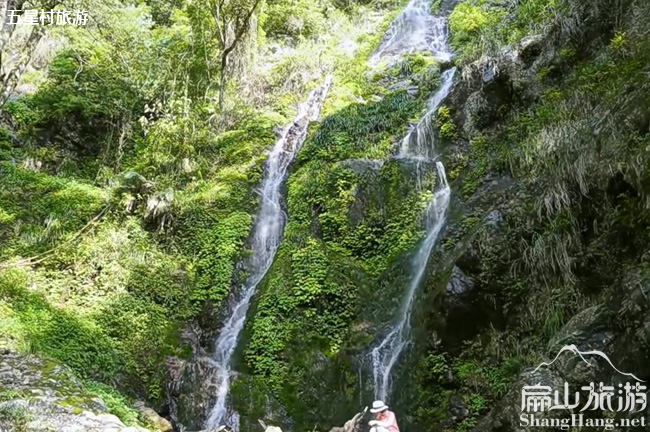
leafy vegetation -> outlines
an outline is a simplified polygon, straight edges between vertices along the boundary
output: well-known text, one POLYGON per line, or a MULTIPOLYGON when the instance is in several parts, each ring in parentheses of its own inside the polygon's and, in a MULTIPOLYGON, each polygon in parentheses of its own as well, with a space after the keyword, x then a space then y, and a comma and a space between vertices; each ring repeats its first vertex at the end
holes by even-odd
MULTIPOLYGON (((360 300, 372 298, 376 304, 397 294, 394 288, 381 297, 372 294, 372 288, 399 258, 414 247, 421 235, 420 217, 430 196, 428 187, 417 188, 413 168, 396 162, 376 163, 387 159, 393 151, 396 141, 405 134, 409 120, 415 119, 423 112, 430 88, 438 83, 438 66, 429 56, 410 55, 400 63, 382 72, 368 73, 365 58, 374 44, 369 43, 349 66, 339 69, 323 121, 312 130, 299 156, 287 184, 288 221, 283 242, 264 284, 255 316, 250 325, 250 341, 246 349, 246 360, 257 379, 251 386, 274 392, 296 421, 306 424, 316 418, 324 424, 331 423, 333 407, 326 407, 322 402, 322 393, 331 391, 312 371, 314 346, 331 362, 340 357, 342 347, 352 338, 368 340, 368 335, 351 334, 350 326, 362 313, 360 300), (409 95, 405 89, 386 91, 392 81, 405 78, 423 85, 418 96, 409 95), (347 102, 350 94, 356 95, 357 102, 347 102), (303 392, 300 400, 295 397, 296 392, 303 392)), ((341 365, 336 374, 353 373, 341 365)), ((247 414, 246 405, 242 402, 242 413, 247 414)))
MULTIPOLYGON (((184 329, 201 327, 206 340, 191 341, 211 350, 210 334, 218 329, 223 306, 236 283, 246 278, 238 265, 250 252, 246 250, 258 202, 256 191, 267 152, 296 111, 296 105, 331 72, 334 83, 318 123, 312 125, 286 182, 287 225, 275 261, 259 287, 239 349, 231 400, 244 419, 263 418, 267 407, 289 417, 295 430, 330 427, 358 411, 359 397, 371 397, 358 364, 396 311, 409 272, 408 257, 423 235, 421 217, 436 182, 433 175, 417 178, 422 166, 392 157, 401 138, 426 110, 427 100, 439 85, 442 66, 428 53, 410 53, 385 68, 366 62, 398 9, 391 1, 304 0, 148 1, 130 5, 118 0, 88 2, 95 19, 85 28, 47 29, 24 39, 12 30, 0 42, 4 63, 0 78, 0 346, 63 362, 82 378, 87 394, 101 396, 110 410, 129 424, 137 424, 132 397, 164 408, 167 358, 188 359, 194 352, 180 339, 184 329), (59 45, 39 66, 37 42, 50 38, 59 45)), ((648 118, 648 5, 639 0, 625 2, 562 0, 464 0, 449 15, 450 40, 459 70, 452 96, 439 106, 433 121, 454 195, 447 228, 424 279, 413 317, 413 346, 396 377, 395 405, 404 426, 421 430, 468 431, 507 394, 520 371, 547 353, 542 351, 574 316, 592 306, 622 303, 619 282, 648 274, 648 118), (473 302, 459 320, 441 295, 455 265, 468 269, 474 283, 473 302), (466 408, 463 417, 450 420, 452 404, 466 408)), ((0 420, 25 429, 29 419, 26 411, 2 409, 0 420)), ((632 328, 646 318, 622 314, 615 331, 632 328)), ((0 402, 22 395, 0 391, 0 402)), ((430 9, 440 12, 444 2, 434 1, 430 9)))
POLYGON ((523 37, 543 32, 551 19, 562 15, 563 9, 563 1, 553 0, 529 0, 513 3, 507 7, 501 2, 490 0, 466 0, 457 5, 449 16, 449 24, 451 35, 451 43, 457 52, 460 59, 474 59, 482 55, 496 55, 500 49, 506 45, 519 42, 523 37))
MULTIPOLYGON (((181 328, 193 322, 215 326, 215 318, 237 277, 236 265, 247 253, 245 246, 258 202, 253 189, 259 184, 266 150, 277 140, 275 130, 295 115, 295 105, 324 77, 324 71, 336 69, 343 86, 333 93, 328 111, 349 104, 351 96, 369 97, 383 86, 359 78, 354 72, 365 72, 362 62, 340 47, 348 35, 364 45, 365 57, 380 35, 367 36, 386 12, 381 3, 376 10, 350 2, 306 2, 298 7, 285 1, 263 2, 141 2, 134 7, 114 0, 107 2, 87 2, 95 17, 86 28, 45 29, 59 48, 41 64, 29 64, 30 73, 22 75, 23 63, 4 63, 2 89, 0 139, 0 341, 4 346, 50 358, 67 365, 88 383, 88 391, 102 396, 110 409, 128 423, 133 417, 128 398, 145 398, 156 407, 163 406, 166 357, 187 358, 191 353, 180 341, 181 328), (362 92, 346 92, 353 81, 365 87, 362 92), (269 54, 269 59, 262 67, 251 59, 269 54), (30 91, 16 91, 29 80, 35 83, 30 91), (289 48, 276 54, 271 53, 280 42, 289 48), (360 16, 364 26, 355 25, 360 16)), ((366 112, 359 105, 358 120, 373 114, 375 126, 391 116, 390 130, 400 129, 422 106, 403 92, 388 95, 385 103, 366 112)), ((310 304, 321 299, 323 276, 310 273, 329 262, 324 254, 317 260, 301 250, 294 255, 305 285, 297 305, 310 304)), ((2 52, 29 56, 33 48, 15 39, 2 40, 2 52)), ((327 333, 338 341, 347 319, 331 316, 322 321, 333 327, 327 333)), ((371 139, 378 155, 388 152, 391 133, 381 132, 371 139)), ((352 294, 329 284, 336 302, 348 304, 352 294)), ((369 124, 350 132, 346 146, 362 136, 369 124)), ((413 67, 421 71, 432 63, 413 60, 413 67)), ((43 36, 33 33, 35 43, 43 36)))

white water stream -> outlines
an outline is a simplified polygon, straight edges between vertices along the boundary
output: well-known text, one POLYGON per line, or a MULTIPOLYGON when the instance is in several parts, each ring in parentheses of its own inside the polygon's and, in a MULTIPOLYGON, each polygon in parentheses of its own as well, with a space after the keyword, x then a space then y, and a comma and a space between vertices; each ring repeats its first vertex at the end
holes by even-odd
MULTIPOLYGON (((227 423, 237 431, 238 415, 228 409, 232 357, 245 322, 247 311, 258 284, 264 277, 271 265, 282 237, 286 217, 281 207, 281 190, 290 164, 306 138, 308 124, 319 117, 321 107, 331 83, 331 76, 322 86, 311 93, 307 101, 300 106, 298 114, 292 123, 286 127, 270 153, 261 186, 261 201, 253 232, 251 246, 252 254, 246 266, 250 276, 238 292, 239 298, 232 308, 215 343, 213 360, 217 376, 217 393, 215 403, 205 424, 206 429, 218 428, 229 416, 227 423)), ((430 253, 445 222, 450 193, 443 164, 439 160, 436 164, 438 186, 425 214, 427 234, 412 260, 413 276, 401 307, 399 320, 380 344, 372 350, 373 368, 376 396, 385 399, 390 388, 391 372, 408 341, 409 323, 415 292, 423 276, 430 253)), ((371 62, 386 58, 393 59, 407 53, 419 51, 429 51, 437 59, 445 61, 452 58, 447 46, 447 20, 442 17, 434 17, 429 13, 431 0, 411 0, 390 26, 379 47, 371 57, 371 62)), ((440 104, 450 91, 455 69, 444 72, 441 78, 441 87, 429 102, 427 113, 416 127, 404 138, 399 157, 413 160, 418 166, 429 165, 435 158, 433 146, 433 120, 440 104)))
MULTIPOLYGON (((205 424, 206 429, 215 429, 221 425, 228 413, 227 401, 230 387, 231 369, 231 361, 241 332, 244 326, 247 312, 258 283, 262 280, 270 267, 282 238, 286 217, 281 205, 281 190, 287 175, 288 168, 305 140, 309 123, 318 119, 323 102, 331 85, 332 78, 328 77, 322 86, 310 93, 308 100, 299 107, 298 113, 293 122, 286 126, 269 155, 260 189, 261 200, 251 239, 252 254, 245 265, 249 275, 248 279, 238 292, 240 297, 230 311, 229 317, 225 322, 215 343, 213 358, 217 376, 217 389, 216 401, 205 424)), ((238 419, 236 413, 231 413, 228 424, 236 430, 238 429, 238 419)))
MULTIPOLYGON (((432 199, 428 204, 425 214, 426 235, 411 260, 411 279, 399 311, 399 317, 383 340, 371 350, 371 354, 375 394, 376 399, 386 400, 390 393, 392 372, 407 344, 410 330, 410 320, 416 291, 423 278, 431 252, 445 223, 450 197, 450 190, 442 162, 436 160, 438 155, 435 148, 435 116, 441 103, 451 90, 456 69, 452 68, 442 73, 440 89, 428 101, 428 111, 403 140, 397 158, 408 160, 415 164, 419 188, 426 171, 435 163, 437 174, 437 185, 432 199)), ((410 52, 411 47, 429 51, 437 58, 447 60, 452 57, 447 47, 447 32, 446 17, 430 17, 429 12, 429 0, 412 0, 391 26, 388 35, 374 56, 380 56, 399 51, 410 52)))

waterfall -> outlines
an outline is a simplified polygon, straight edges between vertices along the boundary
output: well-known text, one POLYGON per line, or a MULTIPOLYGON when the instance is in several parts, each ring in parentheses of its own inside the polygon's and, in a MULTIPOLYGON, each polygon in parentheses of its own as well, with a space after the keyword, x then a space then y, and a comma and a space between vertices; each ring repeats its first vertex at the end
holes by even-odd
POLYGON ((450 92, 456 70, 456 68, 451 68, 442 73, 440 79, 440 87, 427 103, 428 110, 418 123, 415 128, 411 129, 402 141, 397 158, 411 159, 417 161, 431 161, 435 156, 435 149, 432 144, 435 138, 434 134, 435 132, 434 122, 436 113, 442 101, 450 92))
MULTIPOLYGON (((262 280, 272 263, 283 234, 286 217, 281 205, 281 190, 290 164, 301 147, 307 135, 308 122, 318 120, 322 104, 333 80, 330 75, 321 87, 311 92, 306 102, 299 106, 298 113, 293 122, 286 126, 278 140, 269 154, 260 188, 260 206, 252 233, 251 242, 252 254, 245 264, 249 277, 238 293, 240 297, 231 309, 216 341, 212 361, 216 369, 217 385, 216 401, 205 424, 206 429, 218 428, 228 413, 227 401, 231 375, 231 360, 237 344, 240 333, 244 326, 247 312, 258 283, 262 280)), ((229 422, 230 426, 238 430, 238 415, 232 412, 229 422)))
MULTIPOLYGON (((438 155, 435 148, 435 129, 434 124, 436 113, 441 103, 451 90, 456 69, 452 68, 442 73, 440 89, 429 99, 427 112, 418 123, 403 139, 397 157, 415 163, 418 186, 420 189, 423 176, 435 160, 437 176, 436 189, 424 215, 426 231, 426 235, 411 260, 412 277, 399 311, 399 318, 385 337, 370 353, 376 398, 385 400, 390 392, 392 371, 407 344, 414 297, 424 275, 431 252, 444 225, 450 198, 450 188, 447 181, 444 165, 436 159, 438 155)), ((446 44, 446 19, 442 17, 429 17, 429 2, 424 0, 412 0, 400 16, 396 19, 375 55, 383 55, 399 47, 417 46, 421 43, 427 43, 427 50, 433 53, 435 57, 447 60, 451 57, 446 44), (427 31, 417 27, 412 37, 404 33, 409 24, 436 23, 436 27, 427 31)))
POLYGON ((447 46, 447 21, 445 17, 435 17, 430 14, 432 0, 411 0, 408 4, 390 25, 380 44, 371 57, 369 61, 374 62, 384 57, 399 57, 404 54, 416 52, 430 52, 436 59, 444 61, 450 60, 452 56, 447 46))

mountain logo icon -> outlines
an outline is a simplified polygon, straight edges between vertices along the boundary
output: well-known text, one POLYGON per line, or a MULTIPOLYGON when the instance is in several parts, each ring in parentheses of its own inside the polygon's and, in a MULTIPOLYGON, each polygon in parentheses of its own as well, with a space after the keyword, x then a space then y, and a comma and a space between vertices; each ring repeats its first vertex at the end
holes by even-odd
POLYGON ((615 367, 609 358, 606 354, 602 352, 597 350, 587 351, 581 351, 574 345, 565 345, 558 353, 554 359, 550 362, 543 362, 534 369, 531 373, 532 374, 536 372, 543 366, 550 366, 555 363, 563 352, 568 351, 573 353, 579 356, 588 366, 593 364, 587 360, 584 356, 594 355, 598 356, 606 360, 613 369, 617 372, 622 375, 631 377, 639 382, 646 382, 640 379, 631 373, 626 373, 621 371, 615 367))

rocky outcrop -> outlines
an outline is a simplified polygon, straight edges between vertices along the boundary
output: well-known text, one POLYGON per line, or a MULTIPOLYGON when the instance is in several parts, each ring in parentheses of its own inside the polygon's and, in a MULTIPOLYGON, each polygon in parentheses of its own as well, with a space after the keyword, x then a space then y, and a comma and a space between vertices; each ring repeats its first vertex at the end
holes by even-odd
POLYGON ((540 36, 532 36, 523 39, 519 44, 507 47, 497 57, 485 57, 462 67, 462 78, 455 86, 449 97, 448 106, 456 108, 454 122, 460 126, 460 138, 469 139, 480 134, 487 128, 499 123, 501 110, 505 107, 509 108, 531 104, 539 95, 540 89, 536 75, 540 70, 551 68, 555 57, 545 52, 544 38, 540 36))
POLYGON ((446 286, 446 292, 449 298, 453 301, 467 294, 474 287, 474 282, 472 278, 468 276, 458 267, 454 266, 451 277, 449 281, 446 286))
MULTIPOLYGON (((535 427, 527 425, 522 425, 520 418, 522 403, 522 388, 525 386, 539 385, 546 386, 557 389, 561 389, 564 383, 563 379, 556 373, 548 369, 541 369, 535 372, 531 370, 526 370, 521 373, 510 391, 487 416, 484 417, 473 430, 473 432, 486 432, 490 431, 511 432, 532 432, 548 430, 548 427, 535 427)), ((560 410, 535 413, 538 419, 547 419, 564 417, 565 413, 560 410)))
POLYGON ((136 410, 141 418, 148 423, 155 426, 158 431, 163 432, 171 432, 174 430, 172 425, 170 421, 162 417, 151 408, 145 405, 145 403, 141 401, 137 401, 133 406, 136 410))
POLYGON ((198 355, 187 361, 176 358, 170 358, 167 365, 170 377, 167 386, 170 412, 175 423, 184 425, 189 430, 200 430, 203 425, 200 419, 206 418, 213 403, 217 388, 217 380, 212 359, 204 355, 198 355))
POLYGON ((137 426, 128 427, 116 416, 109 413, 103 400, 85 393, 80 382, 76 379, 69 368, 29 355, 24 355, 9 351, 2 351, 0 355, 0 430, 16 430, 70 432, 94 431, 99 432, 148 432, 148 430, 137 426))

